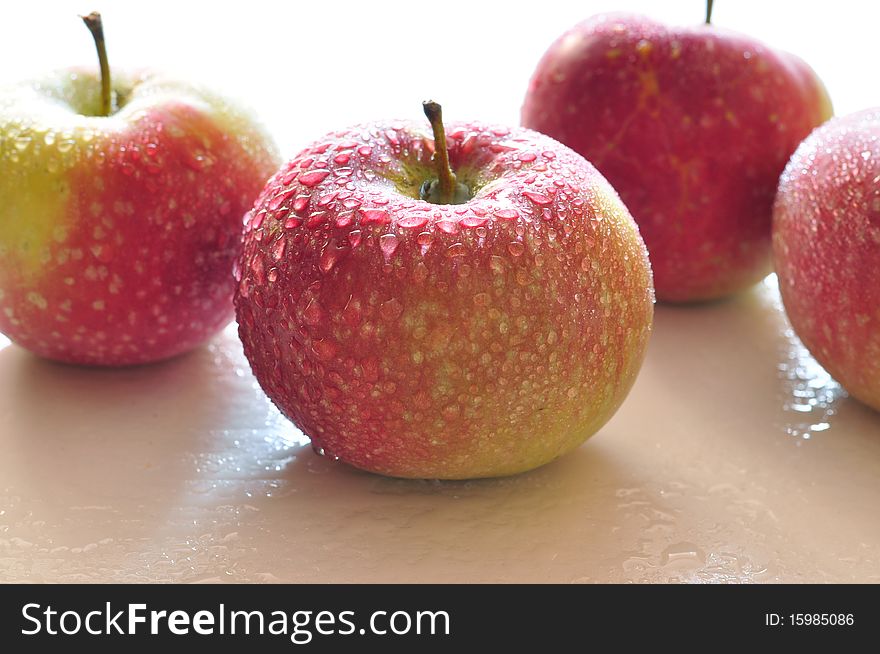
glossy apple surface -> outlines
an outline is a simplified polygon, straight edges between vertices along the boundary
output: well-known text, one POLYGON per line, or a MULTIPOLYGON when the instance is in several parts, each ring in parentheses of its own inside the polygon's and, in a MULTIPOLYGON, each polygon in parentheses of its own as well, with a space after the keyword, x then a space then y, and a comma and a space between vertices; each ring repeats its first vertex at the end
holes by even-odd
POLYGON ((796 151, 782 176, 774 211, 773 244, 780 289, 787 314, 797 334, 822 366, 854 396, 875 409, 880 411, 880 109, 875 108, 833 120, 815 131, 796 151))
POLYGON ((533 131, 472 124, 452 124, 448 140, 451 166, 474 196, 464 204, 436 204, 420 199, 420 186, 432 178, 433 139, 421 124, 391 122, 361 126, 331 134, 304 150, 273 177, 258 200, 248 222, 235 302, 243 348, 263 389, 288 418, 312 438, 314 448, 360 468, 392 476, 424 478, 467 478, 506 475, 537 467, 578 446, 605 423, 627 395, 642 361, 652 322, 653 292, 645 247, 628 212, 606 180, 575 152, 533 131))
POLYGON ((232 265, 240 250, 241 220, 278 163, 278 155, 270 138, 247 112, 212 93, 154 73, 113 74, 118 110, 108 116, 99 116, 101 83, 95 71, 65 70, 0 92, 0 330, 16 343, 44 357, 77 364, 118 365, 152 362, 189 350, 210 337, 232 318, 232 265))
POLYGON ((676 302, 714 299, 742 290, 768 273, 771 267, 770 233, 772 205, 780 173, 800 141, 831 115, 830 101, 821 82, 804 62, 790 54, 775 50, 750 37, 710 25, 676 28, 639 16, 611 14, 593 17, 570 30, 549 48, 532 77, 522 111, 522 125, 550 135, 573 148, 595 165, 618 191, 638 223, 650 253, 658 299, 676 302))

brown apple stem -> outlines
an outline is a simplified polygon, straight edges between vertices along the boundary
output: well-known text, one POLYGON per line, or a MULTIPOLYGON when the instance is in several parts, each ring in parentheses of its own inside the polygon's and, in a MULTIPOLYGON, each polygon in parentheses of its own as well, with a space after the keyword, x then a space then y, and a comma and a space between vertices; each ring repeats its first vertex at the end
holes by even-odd
POLYGON ((711 19, 713 7, 713 0, 707 0, 706 16, 705 21, 707 25, 711 24, 711 19))
POLYGON ((434 160, 438 177, 439 204, 452 204, 455 199, 457 185, 456 176, 450 166, 445 130, 442 120, 442 110, 441 105, 433 101, 424 101, 423 106, 424 112, 430 123, 433 131, 435 146, 434 160))
POLYGON ((100 13, 96 12, 92 12, 88 16, 80 16, 90 31, 93 37, 97 51, 99 61, 101 80, 101 105, 100 116, 109 116, 112 110, 112 92, 110 72, 103 30, 102 19, 100 13))

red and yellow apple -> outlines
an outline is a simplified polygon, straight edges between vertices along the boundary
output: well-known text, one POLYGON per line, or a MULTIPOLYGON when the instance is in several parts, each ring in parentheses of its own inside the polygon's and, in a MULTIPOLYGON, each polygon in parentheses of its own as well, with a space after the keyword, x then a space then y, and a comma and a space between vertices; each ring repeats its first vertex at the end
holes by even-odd
POLYGON ((94 70, 64 70, 0 91, 0 329, 17 344, 45 357, 80 364, 113 365, 144 363, 166 358, 196 347, 232 318, 232 266, 239 253, 242 218, 279 162, 273 142, 248 112, 212 92, 151 72, 114 72, 111 80, 94 70))
POLYGON ((436 105, 425 103, 435 131, 433 140, 422 125, 403 121, 368 124, 333 133, 306 148, 273 176, 249 215, 235 301, 240 335, 254 374, 270 398, 311 439, 316 450, 367 470, 398 477, 467 478, 507 475, 537 467, 578 446, 605 423, 627 395, 642 361, 652 322, 653 292, 647 253, 629 212, 605 179, 579 155, 547 137, 528 130, 469 123, 451 124, 447 142, 436 105))
POLYGON ((615 187, 637 221, 650 255, 659 300, 678 302, 714 299, 742 290, 768 273, 771 267, 770 233, 772 204, 780 173, 799 142, 831 115, 831 105, 823 85, 808 65, 793 55, 775 50, 750 37, 707 24, 676 29, 640 16, 610 14, 592 17, 563 35, 546 51, 531 80, 522 110, 522 124, 562 141, 591 161, 615 187))
POLYGON ((796 333, 820 364, 856 398, 880 412, 880 231, 880 109, 871 109, 831 121, 811 134, 795 152, 781 179, 774 209, 773 247, 781 294, 787 314, 796 333))

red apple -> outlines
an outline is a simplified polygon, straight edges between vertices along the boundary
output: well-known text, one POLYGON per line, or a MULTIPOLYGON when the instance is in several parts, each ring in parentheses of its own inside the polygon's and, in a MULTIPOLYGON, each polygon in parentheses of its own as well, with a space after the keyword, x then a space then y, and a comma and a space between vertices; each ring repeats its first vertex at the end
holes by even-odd
POLYGON ((773 246, 781 293, 787 314, 795 331, 819 363, 854 396, 875 409, 880 410, 880 234, 880 107, 834 120, 814 131, 798 148, 782 175, 774 209, 773 246))
POLYGON ((65 70, 0 92, 0 330, 16 343, 44 357, 81 364, 112 365, 143 363, 166 358, 197 346, 232 319, 232 265, 240 250, 241 219, 278 163, 278 155, 270 138, 247 112, 211 92, 150 72, 113 72, 112 89, 101 36, 98 41, 104 75, 88 70, 65 70))
POLYGON ((599 15, 577 25, 549 48, 532 77, 522 111, 522 124, 560 140, 588 158, 616 188, 638 223, 650 254, 658 299, 677 302, 719 298, 751 285, 770 271, 770 233, 772 204, 779 175, 796 146, 813 128, 831 116, 831 104, 822 83, 801 59, 775 50, 750 37, 708 25, 680 28, 668 27, 644 17, 625 15, 599 15))
POLYGON ((612 415, 631 387, 643 358, 654 312, 651 275, 644 245, 625 206, 602 176, 576 153, 547 137, 528 130, 469 123, 452 124, 447 145, 436 104, 425 103, 436 133, 432 141, 421 125, 402 121, 363 125, 328 135, 304 150, 272 178, 253 208, 247 227, 235 303, 243 347, 260 384, 279 409, 312 439, 314 448, 360 468, 393 476, 423 478, 467 478, 506 475, 537 467, 580 445, 612 415))

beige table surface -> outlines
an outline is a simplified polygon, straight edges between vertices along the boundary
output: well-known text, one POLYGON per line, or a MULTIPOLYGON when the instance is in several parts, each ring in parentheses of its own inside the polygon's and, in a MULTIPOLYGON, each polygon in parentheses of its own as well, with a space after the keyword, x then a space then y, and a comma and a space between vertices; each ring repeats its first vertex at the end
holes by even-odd
POLYGON ((0 350, 0 581, 353 582, 880 582, 880 416, 844 395, 794 339, 781 312, 774 277, 731 301, 690 308, 659 307, 648 356, 634 389, 616 416, 579 450, 545 467, 513 478, 464 482, 402 481, 370 475, 316 456, 304 438, 270 406, 251 375, 232 326, 206 347, 164 364, 114 372, 47 364, 12 345, 0 350))

